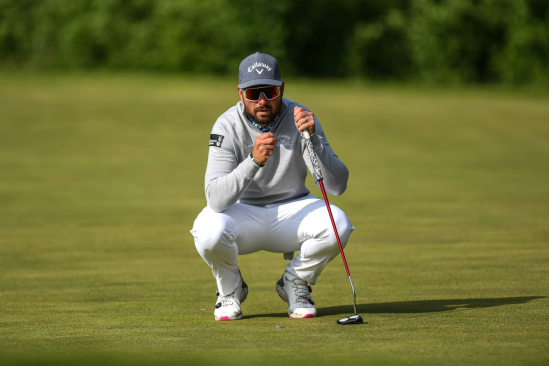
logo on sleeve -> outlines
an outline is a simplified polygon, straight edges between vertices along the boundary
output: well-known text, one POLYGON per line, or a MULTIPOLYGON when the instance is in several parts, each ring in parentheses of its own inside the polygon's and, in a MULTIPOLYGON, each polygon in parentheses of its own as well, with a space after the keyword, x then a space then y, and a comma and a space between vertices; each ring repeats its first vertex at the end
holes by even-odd
POLYGON ((212 134, 210 135, 209 146, 221 147, 224 136, 215 134, 212 134))

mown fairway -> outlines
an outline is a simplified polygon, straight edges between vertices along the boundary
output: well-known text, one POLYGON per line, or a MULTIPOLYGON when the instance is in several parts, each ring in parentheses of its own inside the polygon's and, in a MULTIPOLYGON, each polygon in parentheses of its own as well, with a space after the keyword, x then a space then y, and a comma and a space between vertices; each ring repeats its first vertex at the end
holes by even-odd
POLYGON ((274 289, 286 263, 280 254, 260 253, 240 258, 242 272, 251 289, 241 322, 214 322, 215 284, 210 270, 196 252, 189 229, 205 203, 203 183, 210 129, 217 116, 237 102, 236 81, 161 77, 97 75, 61 76, 0 75, 0 364, 94 364, 329 365, 547 365, 549 335, 549 96, 522 92, 397 89, 287 82, 286 97, 306 103, 318 116, 335 151, 352 171, 348 192, 330 200, 345 210, 356 228, 346 252, 358 295, 359 311, 368 324, 347 327, 337 326, 336 320, 353 312, 350 287, 340 257, 332 261, 312 292, 321 317, 303 321, 287 319, 285 306, 274 289))

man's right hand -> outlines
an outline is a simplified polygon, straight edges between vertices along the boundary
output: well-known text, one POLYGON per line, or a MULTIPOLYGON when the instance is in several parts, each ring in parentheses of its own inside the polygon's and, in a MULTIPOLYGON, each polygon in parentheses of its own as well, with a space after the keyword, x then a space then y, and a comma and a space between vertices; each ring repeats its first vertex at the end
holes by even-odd
POLYGON ((277 142, 274 133, 267 132, 262 134, 255 139, 254 146, 252 153, 253 158, 261 165, 265 164, 270 156, 273 155, 275 146, 277 142))

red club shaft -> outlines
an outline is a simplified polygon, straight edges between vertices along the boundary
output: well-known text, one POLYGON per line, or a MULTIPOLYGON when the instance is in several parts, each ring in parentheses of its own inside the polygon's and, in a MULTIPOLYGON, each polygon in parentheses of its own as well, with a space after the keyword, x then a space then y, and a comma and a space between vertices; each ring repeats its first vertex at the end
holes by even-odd
POLYGON ((322 180, 319 180, 318 182, 320 186, 324 199, 333 227, 339 247, 344 264, 347 274, 350 278, 350 273, 348 267, 343 249, 339 236, 335 222, 333 218, 332 212, 330 206, 325 190, 322 180))

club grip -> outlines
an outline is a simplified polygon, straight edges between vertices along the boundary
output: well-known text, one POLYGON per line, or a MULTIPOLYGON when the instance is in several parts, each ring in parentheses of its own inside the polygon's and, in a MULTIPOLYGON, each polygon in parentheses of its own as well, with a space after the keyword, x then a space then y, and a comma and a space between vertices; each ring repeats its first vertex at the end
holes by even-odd
POLYGON ((313 165, 314 174, 316 178, 317 181, 321 181, 324 179, 323 178, 319 163, 318 158, 314 150, 309 130, 305 128, 301 133, 303 137, 306 141, 306 145, 312 165, 313 165))

